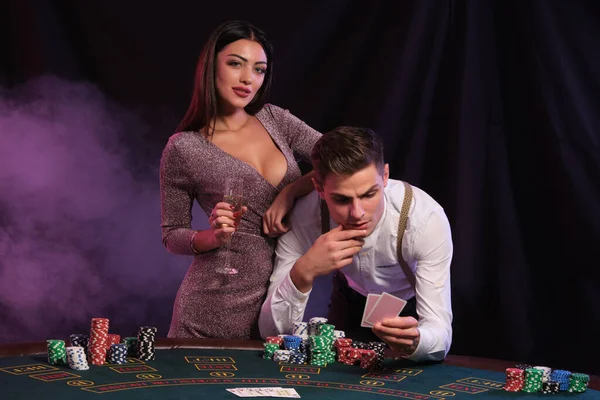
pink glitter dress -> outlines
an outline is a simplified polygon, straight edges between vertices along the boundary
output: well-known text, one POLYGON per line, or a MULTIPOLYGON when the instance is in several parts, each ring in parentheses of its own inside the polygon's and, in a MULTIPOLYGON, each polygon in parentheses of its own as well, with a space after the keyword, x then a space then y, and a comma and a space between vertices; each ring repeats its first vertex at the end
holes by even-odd
POLYGON ((262 233, 262 217, 281 189, 302 176, 294 154, 308 160, 313 146, 321 135, 286 110, 267 104, 255 115, 265 128, 287 160, 287 172, 277 187, 271 184, 250 165, 226 153, 197 132, 182 132, 174 134, 169 140, 162 154, 160 173, 161 197, 161 223, 163 243, 171 253, 193 255, 190 244, 193 231, 191 227, 191 209, 195 198, 208 216, 216 203, 223 200, 223 179, 230 174, 244 178, 244 205, 248 208, 231 243, 231 262, 240 272, 236 275, 217 274, 214 269, 225 262, 224 248, 219 248, 196 255, 183 280, 175 300, 169 337, 189 337, 259 339, 257 320, 269 283, 269 279, 272 272, 275 241, 262 233))

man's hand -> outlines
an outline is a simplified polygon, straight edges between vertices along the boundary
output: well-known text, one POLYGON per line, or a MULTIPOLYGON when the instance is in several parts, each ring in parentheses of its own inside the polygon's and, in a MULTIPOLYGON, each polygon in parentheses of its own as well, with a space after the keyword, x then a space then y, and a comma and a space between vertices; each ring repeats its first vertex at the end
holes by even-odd
POLYGON ((414 353, 419 343, 420 337, 420 333, 417 327, 419 323, 414 317, 396 317, 384 319, 373 326, 372 331, 382 340, 387 343, 397 356, 408 356, 414 353))
POLYGON ((309 291, 312 287, 313 282, 316 277, 326 275, 351 263, 354 255, 359 252, 364 243, 364 238, 366 234, 366 230, 343 230, 343 225, 339 226, 320 236, 306 253, 295 264, 290 273, 291 280, 299 291, 305 293, 309 291))

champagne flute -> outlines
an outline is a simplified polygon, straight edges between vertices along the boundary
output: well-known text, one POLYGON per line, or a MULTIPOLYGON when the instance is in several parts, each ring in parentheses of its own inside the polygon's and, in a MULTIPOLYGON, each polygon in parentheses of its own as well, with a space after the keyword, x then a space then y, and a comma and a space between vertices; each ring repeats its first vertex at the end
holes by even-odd
MULTIPOLYGON (((225 187, 223 201, 232 205, 233 207, 232 211, 235 213, 241 212, 242 208, 243 186, 243 179, 238 177, 227 177, 225 180, 225 187)), ((232 233, 227 240, 225 246, 225 264, 215 270, 217 273, 233 275, 238 274, 238 269, 232 266, 230 262, 231 254, 231 240, 233 233, 232 233)))

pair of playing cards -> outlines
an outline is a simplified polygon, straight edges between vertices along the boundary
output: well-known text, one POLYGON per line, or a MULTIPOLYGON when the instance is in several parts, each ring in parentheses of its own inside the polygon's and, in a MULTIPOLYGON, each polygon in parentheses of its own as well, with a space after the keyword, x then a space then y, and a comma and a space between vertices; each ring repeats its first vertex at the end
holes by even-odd
POLYGON ((239 397, 270 397, 293 398, 301 398, 294 388, 268 387, 249 387, 247 388, 231 388, 225 389, 239 397))
POLYGON ((372 327, 378 322, 386 318, 392 318, 398 316, 403 309, 407 302, 404 300, 385 292, 380 295, 376 294, 368 294, 363 314, 361 326, 367 328, 372 327))

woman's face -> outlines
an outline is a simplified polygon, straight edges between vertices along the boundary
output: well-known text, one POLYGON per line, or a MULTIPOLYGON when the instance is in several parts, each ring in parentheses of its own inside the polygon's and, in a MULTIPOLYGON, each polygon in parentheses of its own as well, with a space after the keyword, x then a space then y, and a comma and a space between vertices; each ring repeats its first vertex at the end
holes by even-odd
POLYGON ((219 99, 219 103, 222 107, 233 108, 243 108, 250 103, 262 85, 264 80, 267 67, 267 58, 263 48, 258 42, 245 39, 241 39, 227 45, 217 54, 216 65, 216 86, 219 99))

